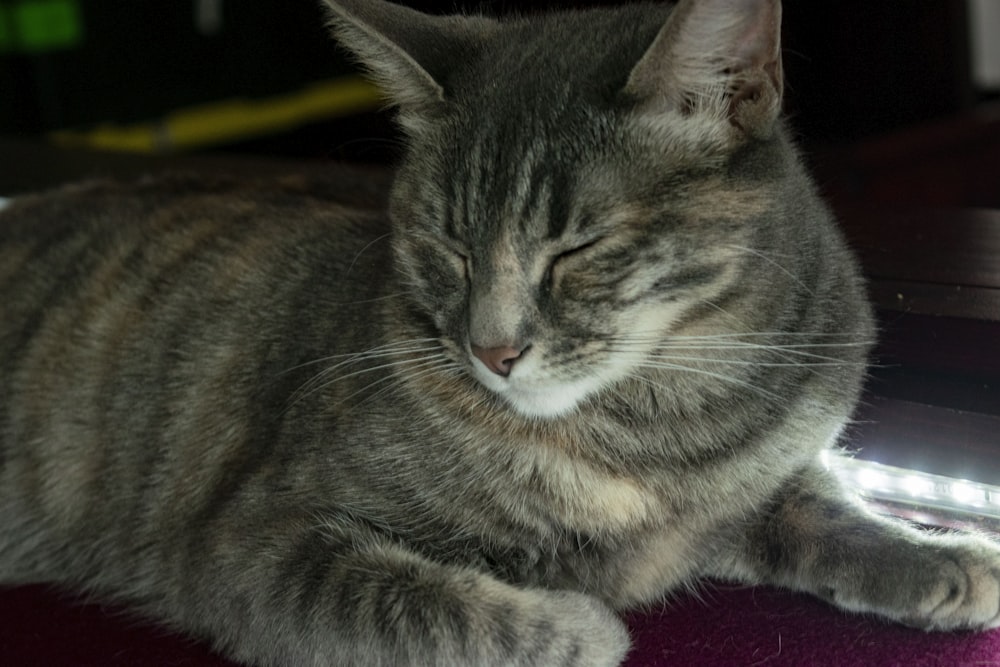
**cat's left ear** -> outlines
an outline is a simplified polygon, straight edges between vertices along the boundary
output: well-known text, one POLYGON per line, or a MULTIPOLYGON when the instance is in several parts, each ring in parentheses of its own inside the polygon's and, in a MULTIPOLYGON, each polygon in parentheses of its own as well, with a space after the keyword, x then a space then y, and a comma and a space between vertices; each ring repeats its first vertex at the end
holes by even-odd
POLYGON ((332 29, 339 42, 355 54, 392 102, 401 108, 400 123, 411 132, 417 132, 443 110, 447 98, 449 75, 456 64, 464 61, 492 31, 495 22, 483 17, 434 16, 382 0, 323 0, 329 9, 332 29))
POLYGON ((729 124, 738 139, 770 137, 780 112, 783 90, 783 78, 780 49, 781 0, 682 0, 672 11, 666 23, 648 50, 631 73, 625 90, 645 111, 676 112, 686 116, 700 116, 729 124))

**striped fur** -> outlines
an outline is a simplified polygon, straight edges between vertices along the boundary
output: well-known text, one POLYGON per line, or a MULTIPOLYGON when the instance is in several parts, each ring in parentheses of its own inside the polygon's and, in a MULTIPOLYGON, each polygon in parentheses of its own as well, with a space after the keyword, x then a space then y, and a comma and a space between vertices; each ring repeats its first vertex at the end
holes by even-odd
POLYGON ((484 17, 433 18, 376 0, 330 1, 335 31, 381 79, 400 105, 409 148, 390 192, 346 170, 323 179, 246 182, 186 177, 78 185, 15 200, 0 218, 0 582, 48 581, 116 599, 212 643, 233 658, 257 665, 616 665, 629 642, 613 611, 654 601, 705 576, 780 584, 826 597, 836 604, 932 629, 979 628, 1000 624, 1000 549, 979 537, 933 537, 867 514, 821 468, 818 455, 835 444, 857 400, 873 326, 855 263, 814 191, 777 114, 781 92, 777 2, 705 0, 669 7, 645 4, 498 22, 484 17), (483 350, 508 354, 493 370, 483 350), (700 61, 696 47, 708 39, 715 50, 700 61))

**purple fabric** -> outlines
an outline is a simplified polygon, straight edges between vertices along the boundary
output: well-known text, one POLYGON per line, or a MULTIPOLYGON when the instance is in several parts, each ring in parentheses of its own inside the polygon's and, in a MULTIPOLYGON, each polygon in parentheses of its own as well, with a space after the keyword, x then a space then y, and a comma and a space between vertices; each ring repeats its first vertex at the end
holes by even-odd
MULTIPOLYGON (((738 588, 721 585, 704 589, 700 599, 681 597, 661 608, 626 615, 635 645, 626 662, 627 667, 786 667, 964 667, 1000 665, 1000 631, 977 634, 927 634, 863 617, 843 614, 810 597, 764 588, 738 588)), ((42 587, 0 588, 0 666, 45 665, 51 667, 124 667, 185 665, 191 667, 228 667, 232 665, 201 644, 140 621, 118 609, 76 603, 73 598, 42 587)))
POLYGON ((1000 631, 981 633, 927 633, 887 623, 875 618, 846 614, 812 597, 768 588, 751 588, 721 585, 707 588, 701 593, 702 600, 686 597, 657 610, 630 614, 628 618, 634 645, 626 667, 753 667, 759 665, 770 667, 947 667, 1000 666, 1000 631))

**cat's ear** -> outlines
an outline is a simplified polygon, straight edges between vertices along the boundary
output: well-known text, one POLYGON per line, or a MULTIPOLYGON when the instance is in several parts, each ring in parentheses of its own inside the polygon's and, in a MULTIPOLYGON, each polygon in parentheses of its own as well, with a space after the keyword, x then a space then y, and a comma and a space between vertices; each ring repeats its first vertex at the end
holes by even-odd
POLYGON ((495 23, 482 17, 437 17, 381 0, 323 0, 329 9, 330 23, 336 38, 360 60, 392 103, 401 107, 400 122, 411 131, 417 131, 441 112, 446 102, 448 73, 456 62, 461 62, 490 31, 495 23))
POLYGON ((655 40, 631 73, 625 91, 647 111, 672 111, 687 116, 701 115, 729 124, 740 138, 770 136, 780 113, 783 89, 783 78, 780 49, 781 0, 682 0, 674 9, 655 40))

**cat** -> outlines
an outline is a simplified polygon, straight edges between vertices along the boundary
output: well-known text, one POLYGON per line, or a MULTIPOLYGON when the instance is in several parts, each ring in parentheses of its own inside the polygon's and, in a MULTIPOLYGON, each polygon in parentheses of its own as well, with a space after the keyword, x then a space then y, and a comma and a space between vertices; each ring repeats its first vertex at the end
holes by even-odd
POLYGON ((858 399, 874 330, 858 268, 801 163, 781 114, 780 4, 775 0, 683 0, 675 6, 644 3, 499 20, 475 15, 435 17, 380 0, 326 0, 334 33, 397 104, 407 148, 388 194, 343 171, 321 180, 234 181, 180 176, 80 184, 16 199, 0 216, 0 581, 12 584, 43 581, 122 601, 187 633, 206 638, 232 659, 258 665, 618 665, 630 644, 617 610, 653 603, 704 578, 776 585, 815 594, 846 610, 873 613, 930 631, 1000 626, 1000 547, 982 536, 930 534, 869 512, 824 468, 858 399))

